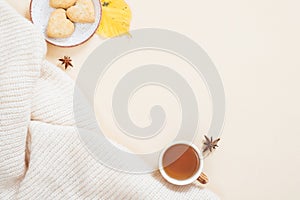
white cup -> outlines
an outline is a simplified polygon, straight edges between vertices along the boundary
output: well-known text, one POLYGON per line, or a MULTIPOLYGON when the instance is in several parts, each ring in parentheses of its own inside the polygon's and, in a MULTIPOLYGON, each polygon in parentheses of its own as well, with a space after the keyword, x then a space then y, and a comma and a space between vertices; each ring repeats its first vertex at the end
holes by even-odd
POLYGON ((193 144, 191 144, 188 142, 180 141, 182 142, 176 142, 169 145, 161 152, 159 159, 159 169, 162 176, 169 182, 175 185, 186 185, 190 184, 195 181, 198 180, 200 183, 205 184, 208 182, 207 176, 202 172, 204 164, 203 159, 204 161, 203 156, 201 152, 198 148, 198 147, 193 144), (171 177, 165 172, 163 164, 163 157, 166 151, 171 147, 179 144, 181 144, 186 145, 193 148, 198 155, 199 161, 200 164, 198 169, 194 175, 189 178, 182 180, 175 179, 171 177))

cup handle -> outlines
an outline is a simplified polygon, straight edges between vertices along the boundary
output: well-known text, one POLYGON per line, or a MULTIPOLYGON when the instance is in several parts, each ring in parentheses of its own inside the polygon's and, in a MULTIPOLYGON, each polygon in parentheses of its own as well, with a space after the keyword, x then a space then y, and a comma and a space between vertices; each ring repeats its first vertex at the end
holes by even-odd
POLYGON ((208 182, 208 178, 206 174, 202 172, 198 178, 196 179, 202 184, 207 184, 208 182))

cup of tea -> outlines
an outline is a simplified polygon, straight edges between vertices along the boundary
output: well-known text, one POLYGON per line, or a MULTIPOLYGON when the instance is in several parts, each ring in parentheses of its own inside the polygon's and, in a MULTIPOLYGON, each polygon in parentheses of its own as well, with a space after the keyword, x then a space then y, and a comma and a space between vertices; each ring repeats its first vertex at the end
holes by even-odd
POLYGON ((207 184, 208 180, 207 176, 202 172, 204 163, 203 160, 203 156, 200 150, 193 144, 186 142, 176 142, 166 147, 161 153, 159 159, 159 168, 160 172, 165 179, 169 182, 176 185, 187 185, 197 180, 203 184, 207 184))

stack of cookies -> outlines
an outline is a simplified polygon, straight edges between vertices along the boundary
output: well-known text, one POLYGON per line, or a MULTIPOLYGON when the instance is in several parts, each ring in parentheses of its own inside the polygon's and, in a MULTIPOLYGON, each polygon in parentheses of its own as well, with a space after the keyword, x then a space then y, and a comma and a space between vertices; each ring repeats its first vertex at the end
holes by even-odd
POLYGON ((51 13, 48 23, 47 30, 47 36, 53 38, 65 38, 70 37, 73 33, 75 29, 74 23, 93 23, 95 20, 95 14, 94 5, 92 0, 50 0, 50 6, 56 9, 51 13))

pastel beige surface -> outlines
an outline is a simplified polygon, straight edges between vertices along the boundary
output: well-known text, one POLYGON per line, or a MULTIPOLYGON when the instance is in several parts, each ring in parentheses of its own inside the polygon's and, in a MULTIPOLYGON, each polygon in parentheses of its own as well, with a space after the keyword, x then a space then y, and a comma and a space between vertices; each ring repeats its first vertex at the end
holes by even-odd
MULTIPOLYGON (((145 1, 128 0, 133 12, 132 28, 152 27, 165 28, 177 31, 186 35, 198 42, 207 52, 218 68, 224 82, 227 99, 227 106, 226 121, 219 150, 205 161, 205 169, 211 180, 209 187, 223 199, 231 200, 236 199, 272 199, 276 200, 285 199, 299 199, 298 185, 300 185, 300 179, 298 169, 300 168, 299 141, 300 137, 299 132, 300 106, 299 84, 300 62, 299 56, 300 48, 300 15, 299 11, 300 2, 292 0, 283 1, 263 0, 239 0, 217 1, 189 0, 182 3, 175 3, 171 0, 161 1, 145 1)), ((81 66, 89 53, 104 41, 95 35, 89 42, 84 45, 70 49, 62 49, 48 45, 47 59, 57 65, 57 58, 65 55, 72 56, 75 68, 67 72, 75 80, 81 66)), ((29 1, 8 0, 23 16, 28 16, 28 9, 29 1)))

